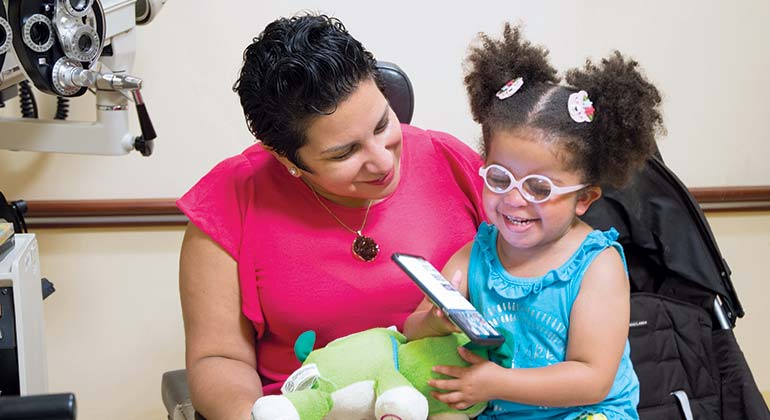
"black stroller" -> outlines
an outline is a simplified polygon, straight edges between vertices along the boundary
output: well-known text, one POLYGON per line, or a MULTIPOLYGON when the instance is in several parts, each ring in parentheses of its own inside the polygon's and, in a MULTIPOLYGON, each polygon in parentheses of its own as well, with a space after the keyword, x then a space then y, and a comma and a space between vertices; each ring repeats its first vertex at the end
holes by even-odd
POLYGON ((744 312, 730 278, 730 271, 720 252, 704 214, 687 189, 657 155, 648 161, 644 169, 622 190, 605 190, 603 198, 594 204, 582 218, 595 228, 606 229, 613 225, 618 231, 627 259, 631 283, 631 321, 629 335, 632 361, 640 381, 640 402, 638 407, 640 418, 652 420, 683 419, 770 420, 770 414, 731 329, 744 312))

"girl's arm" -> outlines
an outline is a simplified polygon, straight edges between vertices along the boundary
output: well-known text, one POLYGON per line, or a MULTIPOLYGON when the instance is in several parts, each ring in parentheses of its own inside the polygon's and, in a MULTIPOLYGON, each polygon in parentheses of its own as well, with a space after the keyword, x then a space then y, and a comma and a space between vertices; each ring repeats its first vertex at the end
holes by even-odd
MULTIPOLYGON (((406 320, 404 326, 404 335, 410 340, 431 336, 440 336, 459 331, 457 327, 449 321, 443 312, 429 301, 426 296, 415 310, 406 320)), ((446 278, 466 297, 468 296, 467 289, 467 273, 468 263, 473 242, 471 241, 453 255, 446 264, 442 271, 442 275, 446 278)))
POLYGON ((191 397, 194 407, 209 420, 226 419, 249 419, 253 403, 262 394, 261 382, 256 370, 255 336, 252 325, 241 312, 239 286, 236 261, 209 237, 191 223, 187 228, 182 246, 180 261, 180 293, 185 330, 186 352, 186 364, 191 397))
POLYGON ((500 399, 533 405, 554 406, 572 406, 594 404, 604 400, 612 387, 627 339, 630 314, 629 283, 619 254, 611 248, 601 253, 591 265, 585 274, 580 291, 571 311, 566 361, 542 368, 522 369, 510 369, 504 368, 461 349, 460 354, 473 365, 466 368, 440 366, 434 370, 455 378, 443 380, 431 380, 430 385, 447 392, 436 394, 437 398, 455 408, 464 408, 481 401, 500 399))

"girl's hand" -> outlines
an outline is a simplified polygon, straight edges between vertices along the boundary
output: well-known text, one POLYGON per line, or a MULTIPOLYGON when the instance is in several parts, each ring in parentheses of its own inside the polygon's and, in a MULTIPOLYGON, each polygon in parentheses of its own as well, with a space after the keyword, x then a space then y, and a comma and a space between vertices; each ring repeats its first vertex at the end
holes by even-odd
MULTIPOLYGON (((440 308, 436 307, 426 296, 411 315, 409 315, 404 323, 403 331, 405 336, 410 340, 433 336, 442 336, 461 331, 448 318, 440 308)), ((450 281, 453 286, 459 289, 462 283, 462 271, 456 271, 452 276, 450 281)))
POLYGON ((503 368, 477 355, 464 347, 458 347, 458 354, 471 365, 467 367, 449 366, 435 366, 432 371, 451 377, 447 379, 432 379, 428 381, 429 385, 444 392, 432 391, 431 395, 438 400, 457 410, 463 410, 477 403, 489 401, 493 397, 489 391, 495 387, 494 378, 499 370, 503 368))
MULTIPOLYGON (((461 332, 461 330, 453 324, 442 310, 431 303, 426 296, 425 300, 431 305, 431 309, 425 320, 430 329, 436 332, 436 335, 447 335, 456 332, 461 332)), ((458 270, 454 272, 454 273, 449 281, 455 289, 459 289, 462 277, 462 272, 458 270)))
POLYGON ((460 329, 455 326, 448 318, 440 308, 434 306, 426 317, 425 321, 430 329, 435 332, 435 336, 442 336, 450 334, 454 332, 460 332, 460 329))

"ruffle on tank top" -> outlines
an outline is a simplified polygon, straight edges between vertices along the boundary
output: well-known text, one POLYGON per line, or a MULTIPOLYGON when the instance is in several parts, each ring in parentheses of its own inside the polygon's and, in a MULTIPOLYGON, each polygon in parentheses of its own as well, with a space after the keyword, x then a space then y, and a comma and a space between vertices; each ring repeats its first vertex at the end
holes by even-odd
POLYGON ((579 271, 586 262, 586 256, 599 252, 613 245, 620 234, 612 227, 607 231, 595 230, 589 233, 577 250, 566 262, 559 267, 551 270, 541 277, 524 278, 513 276, 506 271, 499 259, 496 249, 497 228, 493 225, 482 223, 477 234, 476 241, 480 247, 482 256, 488 268, 489 276, 487 283, 488 288, 495 291, 504 298, 517 299, 540 292, 545 288, 558 282, 568 282, 576 278, 575 273, 579 271))

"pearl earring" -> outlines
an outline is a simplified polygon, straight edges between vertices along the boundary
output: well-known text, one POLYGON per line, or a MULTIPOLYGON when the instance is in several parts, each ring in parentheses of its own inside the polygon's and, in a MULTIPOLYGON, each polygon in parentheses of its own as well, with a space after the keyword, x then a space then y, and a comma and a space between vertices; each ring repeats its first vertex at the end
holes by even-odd
POLYGON ((298 168, 292 167, 290 169, 289 167, 289 172, 292 176, 297 177, 299 174, 298 168))

